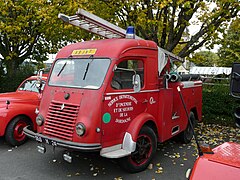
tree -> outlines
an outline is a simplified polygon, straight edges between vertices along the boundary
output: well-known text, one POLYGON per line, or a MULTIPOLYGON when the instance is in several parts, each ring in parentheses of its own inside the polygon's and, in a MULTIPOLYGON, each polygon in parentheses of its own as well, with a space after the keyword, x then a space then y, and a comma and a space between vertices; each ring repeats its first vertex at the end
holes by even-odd
POLYGON ((220 64, 223 66, 232 66, 232 63, 235 62, 240 62, 240 19, 238 18, 233 21, 232 22, 229 28, 224 35, 222 41, 220 42, 221 46, 218 52, 218 54, 220 58, 220 64))
POLYGON ((200 66, 216 66, 220 65, 217 63, 219 63, 219 59, 218 55, 210 51, 199 51, 201 52, 194 53, 193 57, 191 58, 190 59, 191 62, 195 63, 195 65, 200 66))
POLYGON ((68 43, 78 41, 82 39, 90 39, 94 36, 88 33, 70 25, 64 25, 57 17, 58 13, 63 13, 71 15, 75 13, 79 7, 87 10, 125 29, 129 25, 135 25, 138 35, 146 39, 150 39, 156 42, 159 46, 177 54, 181 57, 185 57, 203 45, 210 45, 215 42, 218 32, 223 32, 225 22, 238 15, 240 6, 237 0, 129 0, 125 1, 119 0, 90 0, 77 0, 73 1, 65 0, 2 0, 0 3, 0 55, 1 67, 6 67, 9 76, 14 76, 15 71, 25 59, 34 59, 38 61, 42 61, 46 59, 46 54, 54 52, 68 43), (195 16, 200 22, 200 28, 198 32, 190 36, 186 30, 195 16), (208 3, 215 3, 216 6, 211 11, 208 7, 208 3), (183 39, 183 35, 190 37, 183 39))
POLYGON ((240 6, 238 0, 164 0, 130 0, 126 1, 118 0, 113 1, 107 0, 97 0, 92 4, 90 3, 87 8, 99 15, 101 14, 99 8, 108 10, 104 11, 105 15, 114 13, 118 17, 110 20, 125 28, 129 25, 134 25, 139 36, 145 39, 149 39, 154 41, 161 47, 174 52, 176 51, 180 57, 185 57, 199 48, 204 45, 211 46, 215 41, 218 36, 218 32, 222 32, 225 28, 225 23, 229 21, 231 18, 236 17, 239 12, 240 6), (183 34, 188 32, 185 30, 190 26, 190 22, 195 19, 199 21, 200 29, 194 34, 190 36, 188 33, 189 38, 183 38, 183 34), (211 3, 216 7, 210 8, 211 3), (177 48, 179 45, 181 48, 177 48))
POLYGON ((33 59, 41 62, 45 60, 48 53, 55 52, 67 43, 81 38, 88 37, 87 33, 84 34, 80 29, 73 28, 72 26, 63 26, 62 22, 58 18, 58 13, 61 12, 71 14, 76 12, 79 4, 82 1, 54 0, 4 0, 0 2, 0 60, 2 65, 6 67, 8 76, 14 76, 19 65, 26 59, 33 59))

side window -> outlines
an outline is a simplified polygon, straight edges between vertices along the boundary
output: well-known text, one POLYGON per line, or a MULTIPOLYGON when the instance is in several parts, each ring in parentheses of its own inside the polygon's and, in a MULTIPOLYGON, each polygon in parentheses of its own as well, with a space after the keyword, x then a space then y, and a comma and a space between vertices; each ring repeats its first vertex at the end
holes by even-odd
MULTIPOLYGON (((19 88, 18 90, 27 91, 39 92, 36 86, 36 80, 26 80, 19 88)), ((42 86, 41 90, 43 90, 45 85, 45 81, 41 82, 43 83, 42 86)))
POLYGON ((114 71, 114 75, 112 80, 111 85, 113 89, 133 89, 133 82, 132 84, 133 79, 133 75, 135 75, 135 73, 139 75, 141 79, 141 89, 144 85, 144 68, 143 61, 139 60, 125 60, 127 61, 122 61, 122 62, 118 64, 116 70, 114 71))

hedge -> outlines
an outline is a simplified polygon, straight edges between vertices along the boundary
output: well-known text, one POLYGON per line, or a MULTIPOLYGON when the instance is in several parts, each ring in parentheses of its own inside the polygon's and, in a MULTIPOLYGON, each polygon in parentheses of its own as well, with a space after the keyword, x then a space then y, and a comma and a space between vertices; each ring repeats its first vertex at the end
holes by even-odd
POLYGON ((230 89, 228 84, 218 84, 210 85, 204 84, 203 87, 203 122, 210 124, 216 124, 234 126, 235 124, 234 113, 236 108, 240 106, 240 102, 237 99, 230 96, 230 89))

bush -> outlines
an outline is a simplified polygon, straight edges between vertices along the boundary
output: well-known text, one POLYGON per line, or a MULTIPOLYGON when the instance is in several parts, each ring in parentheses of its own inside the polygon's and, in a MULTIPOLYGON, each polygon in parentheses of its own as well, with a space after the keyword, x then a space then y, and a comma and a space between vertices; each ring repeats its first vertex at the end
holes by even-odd
POLYGON ((17 69, 15 76, 11 77, 10 77, 6 75, 2 75, 0 78, 1 78, 0 85, 0 93, 9 92, 15 91, 22 81, 28 77, 32 75, 33 75, 34 71, 34 67, 30 65, 23 65, 25 66, 20 66, 19 69, 17 69))
POLYGON ((230 95, 230 90, 229 85, 223 84, 208 85, 204 84, 203 87, 203 121, 210 124, 214 124, 227 125, 234 126, 235 123, 234 116, 235 109, 240 105, 239 101, 231 96, 230 95))

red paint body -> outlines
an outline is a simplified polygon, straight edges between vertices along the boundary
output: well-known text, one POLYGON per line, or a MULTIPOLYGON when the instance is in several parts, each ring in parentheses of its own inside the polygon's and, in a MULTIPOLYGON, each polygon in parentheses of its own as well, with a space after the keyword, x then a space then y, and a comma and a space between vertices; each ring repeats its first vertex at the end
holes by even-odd
MULTIPOLYGON (((186 83, 181 82, 169 83, 168 88, 164 88, 163 83, 163 77, 158 75, 158 51, 157 46, 153 41, 130 39, 110 39, 106 40, 91 41, 73 44, 65 47, 57 54, 56 60, 65 58, 69 59, 74 58, 89 58, 89 55, 72 55, 73 50, 86 49, 97 49, 93 57, 96 58, 110 58, 110 64, 102 84, 99 89, 94 89, 67 87, 62 87, 46 84, 43 94, 39 113, 44 117, 45 121, 43 125, 38 127, 38 133, 47 137, 61 140, 68 142, 80 143, 89 145, 94 144, 100 144, 101 148, 111 147, 115 145, 122 144, 125 132, 130 133, 135 143, 140 130, 144 124, 148 124, 153 127, 157 135, 159 142, 163 142, 185 130, 187 123, 187 117, 177 91, 177 86, 181 87, 182 93, 185 100, 188 112, 193 111, 197 120, 201 121, 202 105, 202 85, 201 81, 189 81, 186 83), (114 67, 123 61, 128 59, 132 59, 141 60, 144 65, 144 77, 143 75, 144 85, 139 92, 134 92, 132 88, 116 90, 111 87, 111 83, 114 72, 114 67), (86 133, 82 136, 76 135, 75 126, 80 122, 86 126, 86 133), (60 110, 62 106, 70 106, 76 109, 64 115, 60 110), (57 122, 69 116, 72 112, 72 120, 68 123, 64 122, 58 125, 57 122), (103 122, 105 112, 111 115, 111 121, 107 123, 103 122), (177 114, 178 118, 172 120, 173 114, 177 114), (70 99, 65 99, 66 94, 70 95, 70 99), (54 113, 60 115, 53 118, 54 113), (127 111, 127 114, 121 113, 123 111, 127 111), (98 127, 101 132, 96 132, 98 127), (125 118, 119 116, 125 116, 125 118)), ((65 76, 67 81, 71 81, 71 76, 65 76)), ((51 81, 57 81, 57 77, 51 81)))
POLYGON ((190 177, 191 180, 213 179, 222 180, 238 180, 240 177, 240 144, 227 142, 213 149, 214 154, 205 154, 197 159, 192 170, 190 177))
MULTIPOLYGON (((26 81, 37 80, 37 76, 31 76, 22 82, 16 91, 17 92, 4 93, 0 94, 0 136, 4 136, 5 134, 6 129, 9 123, 16 117, 21 115, 25 116, 29 119, 31 120, 34 125, 34 129, 36 130, 36 125, 35 120, 36 116, 35 111, 36 107, 38 107, 40 102, 40 96, 38 92, 36 92, 25 90, 21 90, 21 87, 26 81), (8 106, 5 101, 9 101, 10 103, 8 106)), ((43 80, 46 81, 47 77, 43 75, 43 80)))

